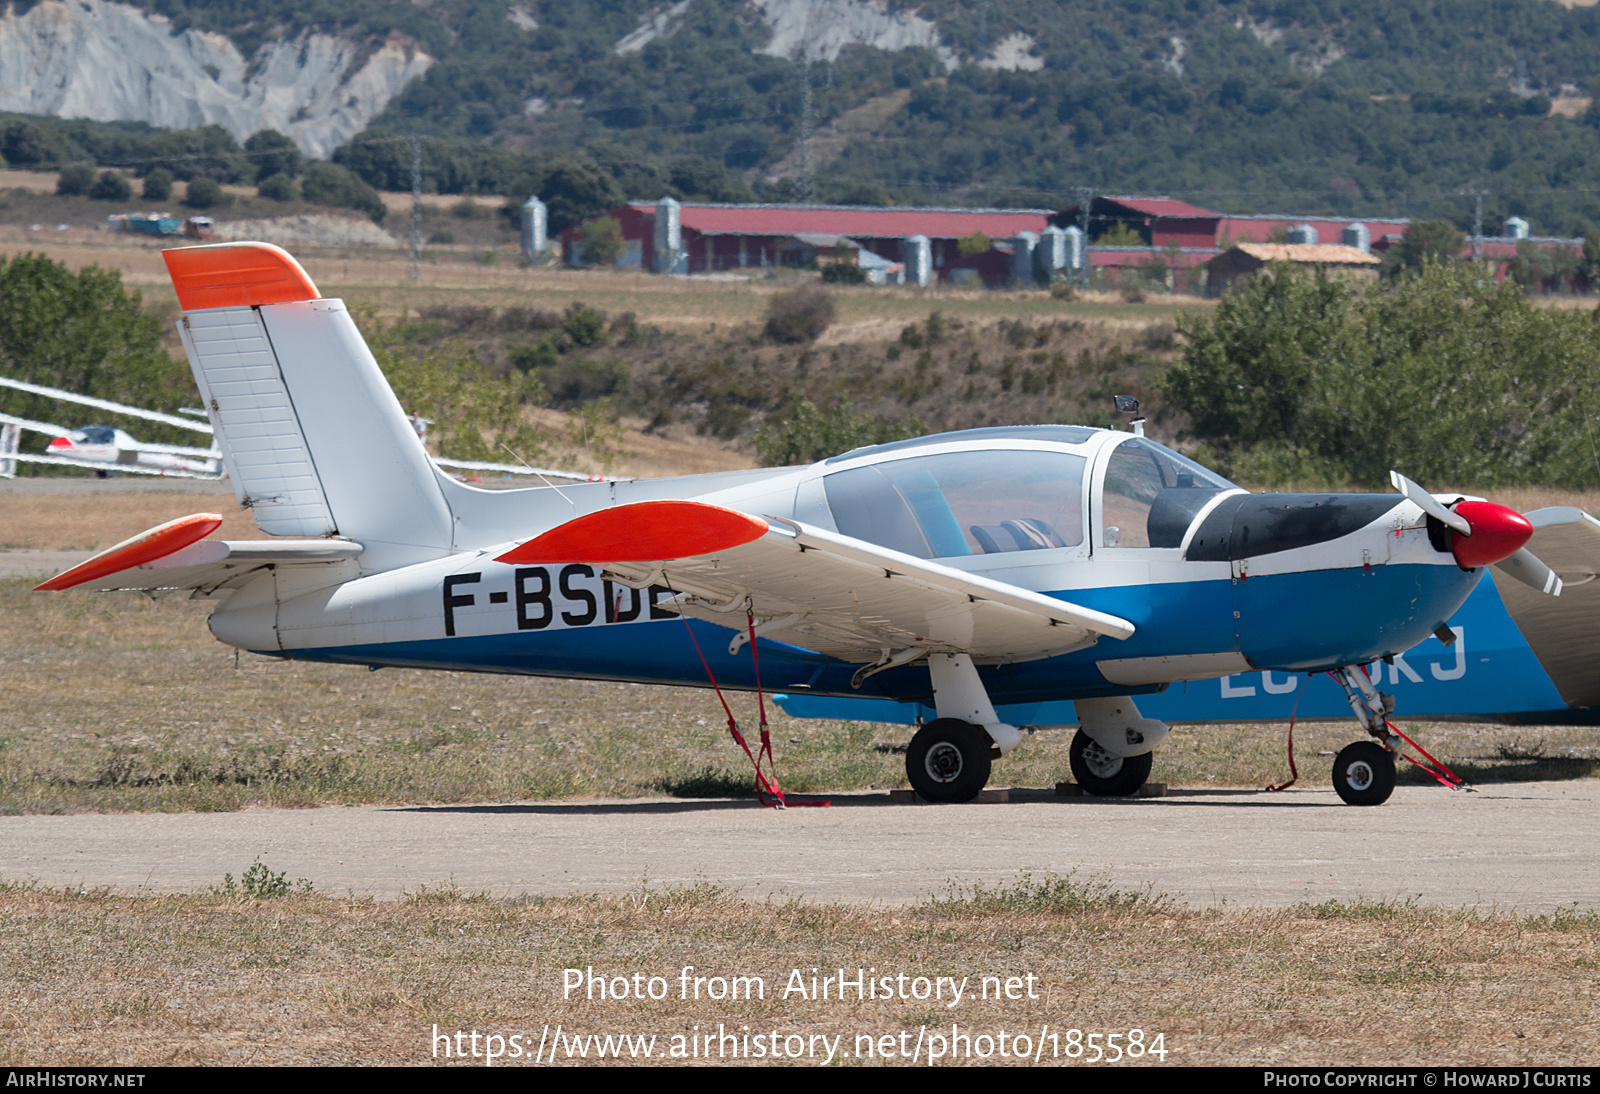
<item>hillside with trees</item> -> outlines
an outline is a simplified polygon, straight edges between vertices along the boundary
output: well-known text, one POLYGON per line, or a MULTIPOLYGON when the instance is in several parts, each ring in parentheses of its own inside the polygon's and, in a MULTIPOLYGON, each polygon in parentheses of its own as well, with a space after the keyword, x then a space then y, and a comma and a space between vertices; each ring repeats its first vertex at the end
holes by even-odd
MULTIPOLYGON (((894 16, 932 20, 939 44, 890 51, 860 44, 773 56, 771 12, 802 8, 806 0, 696 0, 669 10, 637 0, 448 0, 424 6, 393 0, 334 5, 304 0, 146 0, 145 7, 186 25, 229 35, 247 57, 269 39, 315 29, 375 42, 402 38, 438 59, 333 159, 378 189, 410 188, 410 137, 423 137, 424 187, 442 193, 557 196, 565 205, 554 227, 577 223, 624 197, 730 201, 775 200, 1060 206, 1074 202, 1080 187, 1115 193, 1165 192, 1229 211, 1439 216, 1467 228, 1480 190, 1487 224, 1521 214, 1542 234, 1578 235, 1600 223, 1600 202, 1590 182, 1600 161, 1600 112, 1586 109, 1600 81, 1600 9, 1535 0, 941 0, 888 5, 894 16), (660 17, 660 34, 621 50, 647 17, 660 17), (816 170, 807 177, 799 148, 806 132, 815 133, 816 170)), ((33 120, 33 131, 1 141, 7 161, 23 165, 85 155, 141 173, 158 165, 184 177, 190 163, 223 182, 239 143, 216 131, 138 132, 138 126, 33 120)))

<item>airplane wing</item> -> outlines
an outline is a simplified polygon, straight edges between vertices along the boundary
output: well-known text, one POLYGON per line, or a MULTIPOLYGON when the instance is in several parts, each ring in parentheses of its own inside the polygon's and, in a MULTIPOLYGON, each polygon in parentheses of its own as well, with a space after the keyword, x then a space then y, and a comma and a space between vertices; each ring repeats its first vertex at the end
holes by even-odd
POLYGON ((937 652, 970 654, 974 661, 992 663, 1045 658, 1084 647, 1104 636, 1125 639, 1135 632, 1129 621, 1024 589, 783 518, 761 519, 713 505, 689 501, 653 501, 615 507, 572 520, 498 557, 508 563, 582 562, 602 566, 607 578, 634 587, 663 583, 679 595, 661 606, 742 631, 747 610, 758 619, 757 634, 850 662, 886 667, 937 652))
POLYGON ((59 456, 35 455, 24 453, 6 453, 3 459, 24 462, 76 467, 92 470, 114 472, 118 474, 132 474, 176 478, 189 478, 216 481, 223 475, 172 469, 145 467, 135 464, 114 463, 59 456))
POLYGON ((1600 583, 1595 580, 1600 570, 1600 520, 1575 507, 1550 507, 1526 514, 1535 531, 1527 547, 1550 569, 1562 589, 1560 598, 1545 596, 1535 587, 1514 581, 1495 581, 1505 606, 1564 700, 1571 706, 1600 705, 1600 583))
POLYGON ((195 598, 210 598, 241 586, 264 569, 332 564, 356 557, 362 552, 362 545, 348 541, 324 539, 241 541, 208 541, 202 538, 221 525, 221 515, 203 512, 168 522, 112 547, 37 586, 37 590, 57 591, 74 588, 165 593, 191 591, 195 598))
POLYGON ((0 376, 0 386, 126 415, 145 419, 208 434, 214 433, 213 427, 209 423, 118 403, 0 376))

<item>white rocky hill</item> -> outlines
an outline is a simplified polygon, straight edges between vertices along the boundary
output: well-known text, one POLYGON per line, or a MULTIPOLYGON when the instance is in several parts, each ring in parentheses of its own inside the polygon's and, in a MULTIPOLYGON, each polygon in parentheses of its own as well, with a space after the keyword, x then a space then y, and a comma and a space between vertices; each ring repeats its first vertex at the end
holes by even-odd
POLYGON ((99 121, 136 120, 171 129, 220 124, 241 141, 263 127, 289 134, 305 154, 322 157, 363 129, 409 81, 425 72, 434 59, 396 38, 374 50, 359 41, 310 32, 266 43, 248 64, 227 37, 190 28, 175 34, 168 19, 108 0, 43 0, 20 12, 8 3, 0 13, 0 110, 99 121))
MULTIPOLYGON (((771 28, 771 37, 762 52, 772 56, 834 61, 846 45, 862 45, 891 52, 916 47, 931 49, 950 70, 960 63, 956 53, 944 42, 935 23, 910 6, 892 10, 885 0, 749 0, 750 9, 771 28)), ((679 0, 648 11, 637 28, 615 44, 616 53, 628 53, 642 49, 648 42, 674 33, 694 0, 679 0)), ((1044 62, 1033 54, 1034 41, 1028 34, 1016 33, 999 43, 979 65, 991 68, 1034 71, 1042 67, 1044 62)))

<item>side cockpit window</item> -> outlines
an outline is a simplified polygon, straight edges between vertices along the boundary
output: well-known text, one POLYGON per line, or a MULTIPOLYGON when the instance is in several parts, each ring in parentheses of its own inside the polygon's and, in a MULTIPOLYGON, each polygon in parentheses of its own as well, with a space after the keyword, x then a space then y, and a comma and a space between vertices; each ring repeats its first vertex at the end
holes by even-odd
POLYGON ((1083 543, 1083 486, 1086 458, 1069 453, 1042 451, 988 450, 937 454, 875 464, 827 475, 824 482, 830 510, 841 533, 916 557, 940 558, 1069 547, 1083 543))
POLYGON ((1141 439, 1131 439, 1115 448, 1107 463, 1102 492, 1101 547, 1179 547, 1192 520, 1213 496, 1236 487, 1226 480, 1163 446, 1141 439))

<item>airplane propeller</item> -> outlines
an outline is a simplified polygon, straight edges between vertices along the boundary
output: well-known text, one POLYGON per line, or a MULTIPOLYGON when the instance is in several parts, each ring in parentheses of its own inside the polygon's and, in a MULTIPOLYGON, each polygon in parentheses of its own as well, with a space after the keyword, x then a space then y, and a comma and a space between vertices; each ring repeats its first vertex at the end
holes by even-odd
POLYGON ((1462 500, 1448 508, 1415 482, 1391 469, 1391 483, 1406 497, 1455 533, 1451 540, 1451 549, 1460 565, 1468 569, 1491 565, 1504 574, 1549 595, 1559 596, 1563 586, 1561 579, 1525 546, 1535 530, 1526 517, 1509 507, 1490 502, 1462 500))

